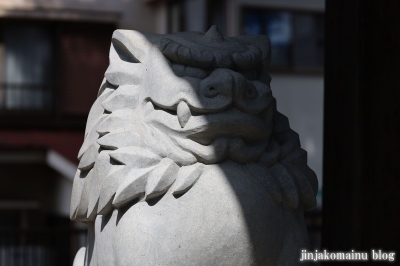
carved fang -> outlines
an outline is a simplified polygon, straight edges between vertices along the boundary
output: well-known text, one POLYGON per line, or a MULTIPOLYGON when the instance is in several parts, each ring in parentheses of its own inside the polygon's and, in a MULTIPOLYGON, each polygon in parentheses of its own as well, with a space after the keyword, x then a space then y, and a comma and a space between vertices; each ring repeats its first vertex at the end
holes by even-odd
POLYGON ((145 106, 145 116, 149 115, 150 113, 154 111, 154 106, 152 102, 150 101, 148 101, 145 106))
POLYGON ((179 124, 183 129, 191 117, 192 116, 189 108, 186 102, 182 101, 178 104, 177 109, 177 113, 179 124))

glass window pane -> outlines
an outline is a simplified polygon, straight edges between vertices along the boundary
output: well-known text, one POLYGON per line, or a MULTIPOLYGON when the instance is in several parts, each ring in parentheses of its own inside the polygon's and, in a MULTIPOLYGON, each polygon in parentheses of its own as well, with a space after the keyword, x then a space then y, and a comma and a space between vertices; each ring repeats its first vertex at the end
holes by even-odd
POLYGON ((40 27, 29 25, 7 25, 4 29, 4 42, 5 46, 4 65, 4 79, 6 88, 5 107, 8 109, 43 109, 50 106, 51 102, 50 100, 52 73, 53 64, 52 63, 52 41, 49 32, 40 27))
POLYGON ((263 13, 258 11, 248 10, 249 11, 245 11, 244 16, 243 34, 263 34, 263 13))
POLYGON ((271 11, 266 13, 265 20, 266 30, 265 34, 270 38, 272 55, 271 60, 271 66, 290 66, 291 59, 292 39, 292 14, 288 12, 275 12, 271 11))
POLYGON ((306 68, 317 69, 322 69, 324 64, 324 15, 313 12, 301 11, 275 10, 249 8, 244 10, 242 19, 243 23, 243 34, 265 34, 270 38, 271 44, 271 67, 282 67, 288 69, 302 69, 306 68))

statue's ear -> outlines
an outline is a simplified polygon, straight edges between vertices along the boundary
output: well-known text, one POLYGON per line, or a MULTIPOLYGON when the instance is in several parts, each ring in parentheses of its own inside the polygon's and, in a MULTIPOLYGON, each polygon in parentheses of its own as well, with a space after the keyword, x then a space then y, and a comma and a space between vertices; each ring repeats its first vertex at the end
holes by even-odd
POLYGON ((105 74, 107 81, 115 86, 139 84, 141 81, 143 67, 140 63, 144 62, 146 57, 153 45, 144 34, 136 31, 126 30, 117 30, 113 33, 109 56, 110 64, 105 74))

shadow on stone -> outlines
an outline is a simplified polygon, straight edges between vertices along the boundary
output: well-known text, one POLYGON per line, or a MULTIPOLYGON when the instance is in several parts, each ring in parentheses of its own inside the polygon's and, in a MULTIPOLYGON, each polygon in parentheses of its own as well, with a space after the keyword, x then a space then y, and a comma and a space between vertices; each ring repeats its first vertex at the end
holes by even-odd
MULTIPOLYGON (((298 265, 300 249, 307 247, 307 236, 302 210, 314 207, 317 186, 315 174, 307 165, 307 155, 300 147, 298 135, 290 129, 287 118, 277 111, 270 85, 270 78, 266 71, 270 57, 269 39, 265 36, 241 36, 225 38, 214 25, 206 34, 193 32, 164 35, 118 30, 114 32, 110 53, 110 64, 88 120, 88 127, 93 128, 86 138, 81 153, 85 163, 81 168, 91 172, 90 167, 100 168, 95 153, 84 153, 93 145, 116 148, 108 153, 112 161, 103 167, 109 171, 96 175, 87 186, 82 180, 74 187, 73 198, 88 194, 95 203, 98 197, 118 208, 115 225, 109 222, 111 214, 102 218, 100 235, 105 227, 111 227, 104 239, 113 241, 112 246, 119 247, 108 254, 97 253, 95 263, 106 262, 109 256, 128 265, 298 265), (165 191, 169 191, 144 202, 137 195, 158 195, 165 191), (130 56, 137 58, 133 63, 123 60, 130 56), (91 191, 104 191, 97 195, 91 191)), ((97 242, 98 250, 108 249, 105 243, 97 242)), ((83 219, 74 215, 75 220, 83 219)))

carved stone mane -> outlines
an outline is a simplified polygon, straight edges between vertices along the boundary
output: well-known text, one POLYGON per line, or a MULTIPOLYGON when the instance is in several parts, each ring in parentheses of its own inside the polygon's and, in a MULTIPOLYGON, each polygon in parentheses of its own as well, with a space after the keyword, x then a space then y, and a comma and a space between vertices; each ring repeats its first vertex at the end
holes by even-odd
POLYGON ((71 205, 71 219, 89 223, 89 242, 87 248, 79 252, 75 261, 76 265, 297 265, 299 248, 307 245, 306 234, 302 211, 316 205, 317 181, 314 172, 307 166, 306 153, 300 146, 298 135, 290 129, 287 118, 276 110, 276 103, 270 88, 270 78, 266 71, 271 56, 268 37, 256 35, 225 38, 214 25, 207 33, 190 32, 162 35, 117 29, 113 34, 110 52, 110 62, 96 100, 91 109, 86 126, 85 139, 78 156, 80 161, 74 181, 71 205))

